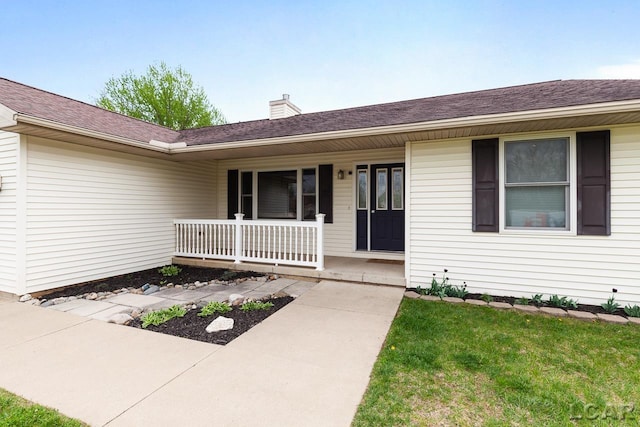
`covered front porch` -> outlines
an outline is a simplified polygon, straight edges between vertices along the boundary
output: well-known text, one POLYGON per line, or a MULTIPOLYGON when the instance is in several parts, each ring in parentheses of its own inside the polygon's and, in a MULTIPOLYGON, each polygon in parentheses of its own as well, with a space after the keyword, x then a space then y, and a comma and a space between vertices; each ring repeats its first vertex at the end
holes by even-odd
POLYGON ((329 256, 324 256, 324 270, 317 270, 313 268, 248 262, 238 263, 228 260, 202 259, 178 256, 173 257, 173 263, 178 264, 217 268, 223 268, 231 270, 253 271, 259 273, 269 273, 290 276, 352 282, 405 287, 405 269, 403 260, 375 258, 375 254, 371 253, 372 258, 364 258, 329 256))

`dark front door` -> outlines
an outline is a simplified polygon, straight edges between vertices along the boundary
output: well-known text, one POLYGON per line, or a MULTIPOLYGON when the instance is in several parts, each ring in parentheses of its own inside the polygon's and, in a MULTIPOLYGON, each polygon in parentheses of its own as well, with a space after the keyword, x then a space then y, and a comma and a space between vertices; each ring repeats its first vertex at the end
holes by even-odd
POLYGON ((404 186, 405 176, 403 163, 395 164, 379 164, 370 166, 371 186, 369 210, 370 210, 370 250, 397 251, 404 251, 404 237, 405 231, 404 220, 404 207, 405 201, 404 186))

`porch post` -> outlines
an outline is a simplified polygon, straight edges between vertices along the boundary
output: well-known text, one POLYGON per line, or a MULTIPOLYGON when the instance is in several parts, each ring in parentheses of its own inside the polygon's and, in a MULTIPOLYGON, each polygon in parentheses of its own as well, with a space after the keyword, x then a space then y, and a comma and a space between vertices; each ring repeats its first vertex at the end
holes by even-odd
POLYGON ((243 246, 242 230, 242 226, 244 214, 242 213, 235 213, 235 235, 234 260, 234 264, 238 264, 241 263, 241 255, 243 252, 242 244, 243 246))
POLYGON ((317 264, 316 271, 324 271, 324 226, 325 214, 316 214, 317 228, 317 264))

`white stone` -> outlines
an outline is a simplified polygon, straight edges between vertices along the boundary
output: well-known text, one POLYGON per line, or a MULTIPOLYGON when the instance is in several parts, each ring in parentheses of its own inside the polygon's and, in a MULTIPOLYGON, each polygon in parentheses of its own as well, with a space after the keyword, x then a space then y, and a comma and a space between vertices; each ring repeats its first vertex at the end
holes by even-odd
POLYGON ((92 293, 86 296, 87 301, 88 300, 96 300, 98 298, 98 294, 96 293, 92 293))
POLYGON ((24 302, 32 300, 32 296, 29 294, 24 294, 26 295, 22 295, 19 300, 20 302, 24 302))
POLYGON ((120 325, 124 325, 134 319, 129 314, 123 313, 117 313, 110 317, 108 321, 110 323, 114 323, 120 325))
POLYGON ((220 331, 232 329, 234 324, 234 319, 221 316, 219 316, 209 324, 206 328, 206 332, 210 333, 220 331))
POLYGON ((228 297, 228 301, 230 305, 238 305, 243 303, 245 298, 243 295, 239 294, 232 294, 228 297))

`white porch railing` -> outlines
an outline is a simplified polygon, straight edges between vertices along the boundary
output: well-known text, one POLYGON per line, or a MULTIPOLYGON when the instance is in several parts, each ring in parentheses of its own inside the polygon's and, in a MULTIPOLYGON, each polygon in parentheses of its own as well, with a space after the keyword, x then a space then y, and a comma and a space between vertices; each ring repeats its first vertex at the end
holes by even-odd
POLYGON ((232 260, 236 263, 253 262, 313 267, 317 270, 324 270, 324 214, 316 214, 316 222, 304 221, 285 221, 243 220, 244 215, 238 213, 235 220, 174 220, 176 235, 176 243, 175 256, 195 257, 205 259, 215 259, 232 260))

